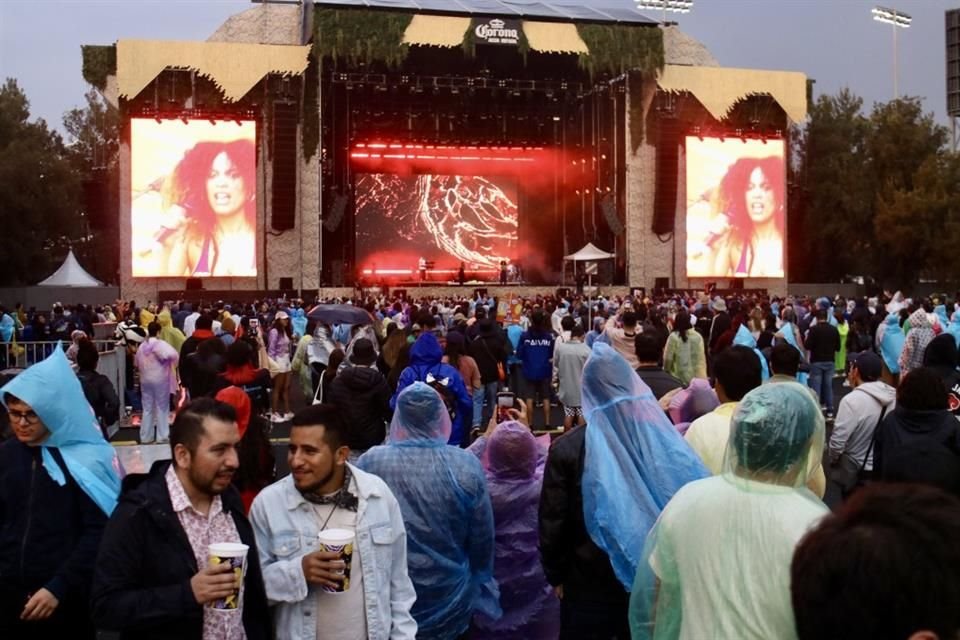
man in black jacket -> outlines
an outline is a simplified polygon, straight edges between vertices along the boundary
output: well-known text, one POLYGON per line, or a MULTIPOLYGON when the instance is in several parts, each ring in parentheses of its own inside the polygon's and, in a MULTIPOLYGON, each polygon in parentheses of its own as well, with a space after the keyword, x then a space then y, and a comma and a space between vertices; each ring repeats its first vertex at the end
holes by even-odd
POLYGON ((484 407, 480 424, 484 425, 488 423, 493 412, 500 383, 498 364, 506 371, 507 350, 505 344, 506 340, 498 330, 492 319, 485 318, 478 322, 479 328, 478 336, 469 346, 469 353, 477 363, 481 378, 482 388, 473 393, 483 393, 484 407))
POLYGON ((389 403, 392 394, 383 375, 375 366, 377 355, 371 341, 366 338, 358 338, 354 343, 350 359, 351 366, 338 373, 331 383, 327 401, 334 404, 340 409, 343 422, 347 429, 347 445, 350 449, 351 462, 368 449, 383 443, 386 436, 386 426, 392 414, 389 403))
POLYGON ((684 386, 681 381, 665 371, 659 363, 662 352, 656 336, 646 333, 636 335, 635 342, 635 350, 637 358, 640 364, 636 371, 639 376, 650 388, 657 400, 661 399, 666 393, 684 386))
POLYGON ((833 379, 835 368, 835 357, 841 346, 839 330, 828 322, 828 313, 826 309, 819 308, 816 315, 816 325, 809 329, 805 343, 806 348, 810 351, 810 372, 808 384, 817 393, 821 406, 828 417, 832 417, 834 409, 833 400, 833 379))
MULTIPOLYGON (((50 638, 93 639, 94 630, 89 618, 88 600, 96 553, 107 518, 106 514, 77 482, 67 465, 59 447, 50 445, 53 433, 60 426, 50 419, 56 415, 46 401, 17 389, 17 393, 29 398, 33 405, 5 392, 4 399, 14 437, 0 444, 0 639, 31 638, 35 640, 50 638), (63 477, 62 483, 54 479, 54 471, 43 458, 48 451, 63 477)), ((84 400, 78 382, 70 380, 75 389, 63 389, 52 377, 48 382, 54 393, 62 396, 73 395, 83 407, 84 400)), ((60 351, 67 375, 70 369, 60 351)), ((94 429, 91 421, 84 429, 94 429)), ((44 363, 30 368, 39 369, 44 363)))
POLYGON ((623 640, 630 639, 626 613, 629 602, 629 595, 616 577, 608 555, 594 543, 587 531, 584 516, 582 489, 586 426, 578 426, 553 442, 545 467, 539 512, 539 532, 541 560, 547 580, 554 588, 561 600, 561 639, 577 640, 617 638, 623 640), (587 627, 592 627, 592 634, 585 635, 587 627))
POLYGON ((240 440, 233 407, 204 397, 183 407, 172 426, 170 440, 174 462, 156 461, 148 475, 130 475, 124 481, 124 491, 104 533, 96 566, 92 596, 93 619, 100 627, 120 631, 122 638, 150 639, 155 638, 219 638, 257 640, 270 637, 270 619, 252 528, 244 513, 243 503, 230 481, 238 466, 237 446, 240 440), (206 605, 236 593, 237 581, 229 564, 208 564, 208 544, 237 541, 249 546, 245 574, 240 585, 240 610, 215 609, 206 605))
POLYGON ((78 347, 76 362, 78 367, 77 376, 80 381, 85 396, 93 410, 105 439, 110 439, 106 428, 118 421, 119 417, 119 399, 111 381, 104 375, 97 372, 99 353, 95 345, 88 340, 82 340, 78 347))

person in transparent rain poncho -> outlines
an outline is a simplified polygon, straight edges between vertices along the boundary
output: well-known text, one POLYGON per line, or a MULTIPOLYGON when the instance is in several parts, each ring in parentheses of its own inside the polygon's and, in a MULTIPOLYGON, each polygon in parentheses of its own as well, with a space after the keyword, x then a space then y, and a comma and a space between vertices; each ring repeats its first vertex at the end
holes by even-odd
POLYGON ((796 382, 759 386, 744 397, 733 416, 723 474, 691 483, 678 492, 664 510, 648 538, 632 590, 630 618, 633 639, 687 639, 790 640, 797 637, 790 597, 790 563, 797 541, 829 510, 806 487, 809 471, 822 456, 825 430, 822 414, 806 388, 796 382))
POLYGON ((541 558, 547 579, 561 594, 561 638, 575 640, 628 638, 628 593, 639 564, 646 534, 672 496, 688 482, 708 476, 708 470, 670 422, 651 391, 622 356, 607 344, 596 342, 584 369, 582 380, 582 404, 587 425, 574 429, 552 443, 546 466, 539 513, 541 558))
POLYGON ((500 618, 499 594, 493 574, 494 552, 494 519, 484 471, 476 456, 460 448, 446 445, 452 430, 449 415, 439 394, 425 382, 415 382, 399 394, 387 444, 373 447, 360 457, 357 467, 383 478, 398 500, 408 536, 408 568, 417 596, 411 612, 418 624, 418 640, 450 640, 467 632, 474 612, 481 612, 493 619, 500 618))
POLYGON ((468 449, 480 458, 485 470, 495 521, 495 555, 494 574, 499 586, 503 616, 497 621, 479 612, 474 618, 471 640, 550 640, 558 637, 560 624, 560 602, 545 577, 538 552, 538 507, 549 440, 549 436, 536 438, 527 425, 511 419, 496 426, 491 435, 481 437, 468 449))

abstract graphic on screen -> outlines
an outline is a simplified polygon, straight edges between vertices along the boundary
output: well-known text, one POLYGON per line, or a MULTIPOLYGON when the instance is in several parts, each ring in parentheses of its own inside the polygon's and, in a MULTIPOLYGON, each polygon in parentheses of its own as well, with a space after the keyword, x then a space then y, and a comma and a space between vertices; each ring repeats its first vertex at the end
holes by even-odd
POLYGON ((252 121, 229 121, 189 120, 185 123, 179 120, 132 119, 131 124, 131 222, 132 276, 137 277, 156 277, 255 276, 257 272, 256 251, 256 124, 252 121))
POLYGON ((783 140, 752 140, 686 137, 687 277, 728 277, 783 278, 785 273, 786 218, 785 145, 783 140))
POLYGON ((501 260, 514 260, 518 242, 518 213, 516 184, 513 180, 495 177, 424 174, 420 175, 376 174, 359 174, 356 181, 356 247, 358 264, 363 268, 391 269, 415 267, 420 257, 435 263, 437 269, 456 269, 462 261, 469 268, 497 269, 501 260))

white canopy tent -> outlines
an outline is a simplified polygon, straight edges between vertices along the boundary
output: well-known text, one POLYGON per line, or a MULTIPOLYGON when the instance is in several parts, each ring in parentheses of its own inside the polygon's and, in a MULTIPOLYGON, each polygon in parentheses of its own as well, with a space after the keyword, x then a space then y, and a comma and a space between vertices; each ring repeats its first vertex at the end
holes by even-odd
POLYGON ((99 281, 92 276, 80 265, 71 249, 60 267, 50 276, 38 284, 38 286, 51 287, 99 287, 104 285, 99 281))
POLYGON ((576 262, 591 261, 596 261, 615 258, 615 254, 604 252, 591 243, 587 243, 585 246, 575 253, 565 256, 564 260, 576 262))

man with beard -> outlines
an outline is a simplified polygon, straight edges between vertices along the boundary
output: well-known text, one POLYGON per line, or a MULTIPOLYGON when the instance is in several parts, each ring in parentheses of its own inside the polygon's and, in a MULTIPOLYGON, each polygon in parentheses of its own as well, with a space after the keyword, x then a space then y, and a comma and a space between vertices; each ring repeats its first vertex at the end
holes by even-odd
POLYGON ((122 638, 193 638, 233 640, 255 640, 270 637, 269 616, 252 527, 244 514, 242 499, 230 482, 238 467, 237 447, 240 441, 235 410, 229 405, 206 397, 185 405, 171 427, 170 439, 173 461, 156 461, 148 474, 131 475, 125 478, 120 502, 105 530, 97 559, 92 596, 93 621, 101 628, 120 631, 122 638), (208 545, 215 543, 241 543, 249 546, 245 575, 238 581, 229 563, 209 563, 208 545), (208 605, 236 594, 240 604, 234 609, 214 608, 208 605))
POLYGON ((414 639, 418 628, 410 612, 416 597, 407 569, 406 532, 398 501, 383 480, 348 463, 347 433, 336 405, 324 404, 304 408, 294 415, 287 458, 292 473, 263 490, 255 499, 251 511, 269 602, 276 605, 274 619, 276 637, 289 639, 384 640, 414 639), (334 529, 350 531, 355 536, 348 566, 340 552, 318 549, 318 533, 334 529))

